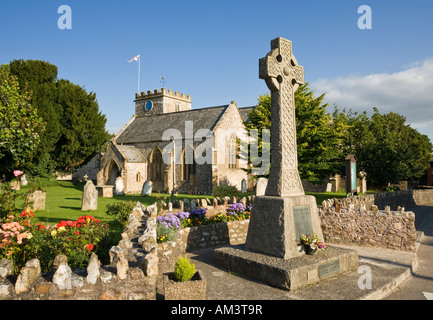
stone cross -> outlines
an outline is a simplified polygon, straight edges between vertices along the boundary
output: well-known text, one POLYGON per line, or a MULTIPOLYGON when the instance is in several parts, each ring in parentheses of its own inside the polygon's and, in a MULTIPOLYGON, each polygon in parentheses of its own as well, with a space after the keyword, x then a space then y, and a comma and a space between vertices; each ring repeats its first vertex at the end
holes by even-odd
POLYGON ((88 177, 88 175, 86 173, 84 176, 85 181, 87 181, 88 177))
POLYGON ((304 195, 304 192, 298 171, 295 112, 295 103, 294 94, 300 84, 304 83, 303 71, 303 67, 299 66, 292 52, 292 42, 280 37, 271 41, 271 51, 263 58, 259 59, 259 77, 265 80, 268 87, 271 91, 271 112, 272 116, 271 135, 271 170, 268 184, 265 195, 282 197, 304 195))

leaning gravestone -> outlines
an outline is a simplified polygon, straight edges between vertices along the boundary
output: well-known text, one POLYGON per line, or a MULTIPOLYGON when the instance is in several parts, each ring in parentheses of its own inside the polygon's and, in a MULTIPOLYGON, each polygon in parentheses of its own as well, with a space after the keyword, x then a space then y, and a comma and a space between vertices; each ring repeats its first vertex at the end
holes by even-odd
POLYGON ((98 196, 98 192, 96 188, 91 180, 89 180, 85 185, 83 191, 82 202, 82 206, 81 211, 97 210, 98 196))
POLYGON ((115 181, 115 194, 118 195, 124 195, 124 183, 122 178, 121 177, 117 177, 115 181))
POLYGON ((143 184, 142 193, 141 191, 141 196, 150 196, 152 192, 153 185, 152 181, 148 180, 145 180, 147 181, 143 184))
POLYGON ((271 111, 272 115, 271 136, 271 168, 265 194, 255 196, 245 245, 243 249, 233 248, 222 248, 214 250, 214 262, 236 272, 242 273, 274 286, 289 290, 296 289, 335 274, 356 270, 358 264, 357 251, 332 247, 326 250, 326 253, 318 252, 314 260, 305 255, 304 249, 298 242, 302 234, 316 234, 320 241, 324 240, 315 197, 305 195, 298 171, 294 93, 303 81, 303 68, 299 66, 292 52, 292 42, 282 38, 277 38, 271 41, 271 51, 259 63, 259 77, 265 80, 268 87, 271 91, 271 111))

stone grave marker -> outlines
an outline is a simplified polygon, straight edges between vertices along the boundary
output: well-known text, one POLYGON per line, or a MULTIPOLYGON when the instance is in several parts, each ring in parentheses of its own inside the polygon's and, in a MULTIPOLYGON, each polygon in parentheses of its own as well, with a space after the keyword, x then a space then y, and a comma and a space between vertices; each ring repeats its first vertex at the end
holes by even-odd
POLYGON ((246 193, 247 191, 247 183, 245 179, 242 179, 241 184, 241 191, 242 193, 246 193))
POLYGON ((152 181, 148 180, 145 180, 147 181, 143 184, 142 193, 141 191, 141 196, 150 196, 152 192, 153 185, 152 181))
POLYGON ((82 206, 81 211, 97 210, 98 198, 98 192, 96 188, 91 180, 89 180, 85 185, 83 191, 82 202, 82 206))
POLYGON ((255 187, 255 195, 257 196, 261 196, 265 195, 266 187, 267 189, 268 179, 264 178, 265 177, 260 177, 259 179, 258 177, 255 187))
POLYGON ((118 195, 124 195, 124 183, 122 178, 121 177, 117 177, 115 181, 115 194, 118 195))

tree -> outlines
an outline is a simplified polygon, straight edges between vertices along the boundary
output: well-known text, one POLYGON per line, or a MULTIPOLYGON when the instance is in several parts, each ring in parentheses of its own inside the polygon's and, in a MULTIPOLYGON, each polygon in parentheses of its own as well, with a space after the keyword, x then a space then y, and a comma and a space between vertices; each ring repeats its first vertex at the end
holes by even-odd
MULTIPOLYGON (((327 104, 323 104, 325 93, 318 97, 314 97, 314 93, 309 87, 307 82, 299 87, 295 94, 295 104, 297 139, 298 161, 298 168, 301 178, 307 180, 314 182, 319 182, 337 170, 344 158, 341 152, 342 139, 346 125, 344 121, 335 121, 326 111, 327 104)), ((259 97, 257 106, 249 113, 249 122, 245 124, 248 130, 257 129, 259 134, 259 149, 263 148, 262 133, 262 129, 271 129, 271 97, 269 93, 259 97)))
POLYGON ((358 114, 351 111, 348 112, 344 111, 338 116, 346 119, 348 127, 344 140, 344 150, 345 154, 355 154, 358 160, 358 170, 365 170, 371 183, 379 185, 385 185, 388 183, 397 183, 401 181, 420 178, 425 172, 431 159, 432 145, 427 136, 421 134, 415 129, 406 124, 406 118, 400 115, 392 112, 385 114, 380 114, 377 108, 373 108, 374 112, 370 119, 365 112, 358 114))
POLYGON ((32 173, 39 176, 48 176, 57 171, 69 171, 89 159, 108 139, 105 129, 106 117, 99 112, 99 107, 94 93, 87 93, 84 88, 65 80, 57 78, 57 67, 47 62, 38 60, 15 60, 10 62, 11 72, 18 77, 21 84, 33 92, 31 103, 37 108, 39 114, 47 124, 47 129, 40 144, 35 152, 36 156, 29 168, 32 173))
POLYGON ((0 66, 0 174, 10 177, 13 169, 23 169, 31 163, 35 149, 39 144, 46 125, 30 102, 31 99, 29 94, 25 92, 20 93, 20 87, 16 78, 10 74, 10 68, 7 64, 0 66))
POLYGON ((67 80, 60 80, 57 82, 58 96, 58 103, 63 107, 62 126, 62 132, 56 146, 56 153, 58 156, 58 169, 63 170, 69 170, 78 166, 90 158, 108 139, 108 134, 105 129, 106 117, 100 112, 95 93, 87 93, 83 87, 74 84, 67 80))

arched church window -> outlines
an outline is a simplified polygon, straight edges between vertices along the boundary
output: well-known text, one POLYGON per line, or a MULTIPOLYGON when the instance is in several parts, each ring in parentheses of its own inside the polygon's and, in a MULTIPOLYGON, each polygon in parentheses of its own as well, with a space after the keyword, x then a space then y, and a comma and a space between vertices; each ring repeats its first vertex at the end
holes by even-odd
POLYGON ((191 177, 191 174, 196 174, 196 163, 194 154, 194 150, 189 146, 188 146, 183 150, 182 157, 182 180, 187 181, 189 181, 191 177))
POLYGON ((239 148, 237 139, 236 134, 232 134, 229 139, 228 148, 228 168, 232 168, 233 169, 238 168, 238 161, 237 157, 238 151, 239 148))
POLYGON ((163 174, 163 160, 161 150, 157 147, 155 147, 152 152, 150 159, 149 171, 149 176, 153 181, 156 180, 162 180, 163 174))

